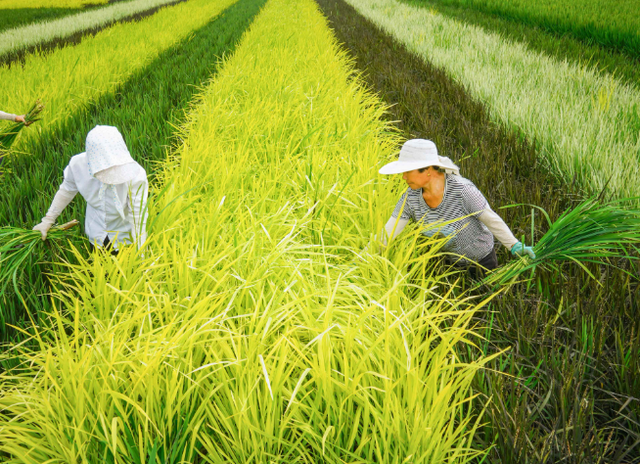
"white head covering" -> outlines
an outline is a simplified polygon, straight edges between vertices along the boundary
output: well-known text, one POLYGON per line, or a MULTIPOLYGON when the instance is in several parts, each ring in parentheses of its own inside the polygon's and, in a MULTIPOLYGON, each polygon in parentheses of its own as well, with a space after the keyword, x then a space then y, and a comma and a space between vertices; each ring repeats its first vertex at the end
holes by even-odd
POLYGON ((117 195, 114 185, 125 183, 134 179, 138 172, 138 163, 134 161, 129 152, 122 136, 116 127, 98 125, 89 132, 86 139, 86 155, 90 174, 102 183, 98 198, 102 199, 108 186, 116 208, 120 215, 124 220, 124 213, 122 205, 117 195))
POLYGON ((398 160, 387 164, 379 170, 379 174, 396 174, 432 166, 437 166, 443 168, 446 173, 459 175, 459 167, 452 162, 449 158, 439 156, 435 143, 429 140, 419 139, 413 139, 405 142, 401 148, 398 160))
POLYGON ((116 127, 98 125, 88 133, 86 140, 86 154, 89 167, 89 173, 102 182, 107 184, 114 185, 124 183, 133 180, 137 173, 137 169, 131 169, 137 164, 131 156, 126 146, 124 139, 116 127))

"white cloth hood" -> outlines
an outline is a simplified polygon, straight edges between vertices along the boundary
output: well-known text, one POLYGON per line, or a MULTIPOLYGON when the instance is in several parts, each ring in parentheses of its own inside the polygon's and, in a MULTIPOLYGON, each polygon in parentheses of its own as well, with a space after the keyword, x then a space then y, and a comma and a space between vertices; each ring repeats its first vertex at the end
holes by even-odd
POLYGON ((122 136, 116 127, 98 125, 88 133, 86 140, 86 156, 90 175, 102 182, 111 185, 115 185, 131 181, 136 175, 137 171, 134 167, 138 165, 131 156, 122 136))

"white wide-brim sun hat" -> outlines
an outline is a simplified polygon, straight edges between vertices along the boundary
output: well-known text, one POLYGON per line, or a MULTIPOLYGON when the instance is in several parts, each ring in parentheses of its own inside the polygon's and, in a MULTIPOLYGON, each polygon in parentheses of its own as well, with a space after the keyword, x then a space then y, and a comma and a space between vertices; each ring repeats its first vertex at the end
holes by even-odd
POLYGON ((439 156, 435 143, 429 140, 421 139, 412 139, 405 142, 400 151, 398 160, 387 164, 379 170, 379 174, 397 174, 406 172, 431 166, 437 166, 443 169, 446 173, 459 175, 459 167, 452 162, 449 158, 439 156))
POLYGON ((131 156, 127 148, 124 140, 118 129, 112 126, 106 126, 98 125, 88 133, 86 140, 86 155, 90 174, 101 182, 105 184, 115 185, 128 182, 134 179, 138 173, 138 164, 131 156))

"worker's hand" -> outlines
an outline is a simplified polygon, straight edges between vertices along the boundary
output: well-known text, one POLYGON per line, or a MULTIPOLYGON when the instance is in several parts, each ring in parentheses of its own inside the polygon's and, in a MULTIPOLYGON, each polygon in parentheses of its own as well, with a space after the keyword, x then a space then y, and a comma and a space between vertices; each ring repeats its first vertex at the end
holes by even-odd
POLYGON ((27 126, 31 123, 27 123, 26 118, 25 120, 25 115, 19 115, 15 117, 15 122, 22 122, 27 126))
POLYGON ((511 249, 511 254, 521 256, 528 255, 531 259, 535 259, 536 257, 535 252, 534 252, 532 247, 527 246, 523 245, 519 240, 511 249))
POLYGON ((47 222, 41 222, 41 223, 33 227, 33 230, 36 230, 41 232, 43 242, 46 238, 48 232, 51 227, 52 224, 51 224, 47 222))

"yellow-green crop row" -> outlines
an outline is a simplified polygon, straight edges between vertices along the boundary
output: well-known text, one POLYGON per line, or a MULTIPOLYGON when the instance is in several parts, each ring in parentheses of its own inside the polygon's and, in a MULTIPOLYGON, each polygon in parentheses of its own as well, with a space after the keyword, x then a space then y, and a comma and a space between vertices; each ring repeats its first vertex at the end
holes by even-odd
POLYGON ((173 159, 165 165, 150 214, 150 240, 142 258, 129 248, 117 257, 98 255, 70 268, 55 296, 60 311, 52 313, 52 329, 41 328, 35 352, 26 344, 3 356, 22 356, 22 370, 0 375, 0 451, 9 455, 8 462, 193 462, 199 454, 201 461, 217 463, 469 462, 477 453, 469 448, 476 421, 470 417, 472 378, 484 361, 460 364, 453 349, 474 337, 469 328, 474 309, 468 302, 448 298, 444 278, 418 272, 435 251, 426 252, 405 274, 412 253, 402 246, 385 257, 352 258, 389 213, 375 208, 380 197, 386 204, 394 194, 375 174, 379 164, 389 157, 399 139, 381 119, 384 109, 377 97, 364 89, 312 0, 270 0, 245 36, 243 42, 195 103, 173 159))
POLYGON ((59 131, 65 120, 76 111, 84 109, 101 96, 114 90, 130 76, 147 65, 163 51, 187 38, 190 33, 204 25, 236 0, 191 0, 185 3, 165 8, 154 15, 139 22, 118 24, 84 40, 77 46, 59 49, 52 53, 28 55, 23 66, 0 66, 0 92, 3 96, 3 109, 18 113, 27 109, 35 100, 40 99, 45 105, 39 125, 32 130, 26 131, 14 146, 15 150, 32 152, 34 139, 40 136, 40 131, 59 131))
POLYGON ((576 64, 557 60, 529 49, 523 44, 510 42, 499 35, 446 17, 425 8, 410 6, 396 0, 346 0, 362 14, 421 57, 446 71, 450 76, 463 84, 475 98, 485 102, 494 121, 516 130, 539 144, 542 155, 552 169, 570 183, 574 182, 588 194, 597 193, 606 186, 617 197, 640 196, 640 186, 637 181, 640 171, 640 90, 576 64))

